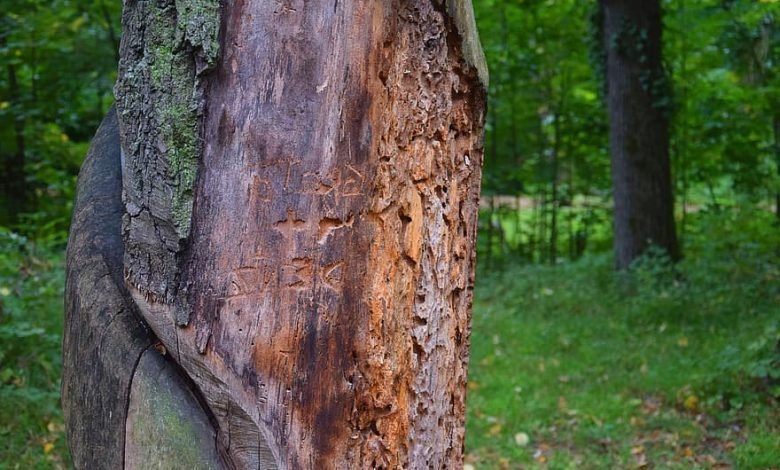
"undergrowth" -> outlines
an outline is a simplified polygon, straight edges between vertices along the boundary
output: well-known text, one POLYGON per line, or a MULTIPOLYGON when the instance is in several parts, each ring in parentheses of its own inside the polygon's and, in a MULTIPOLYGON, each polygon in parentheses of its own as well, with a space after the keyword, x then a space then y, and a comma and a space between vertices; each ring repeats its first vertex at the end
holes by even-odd
POLYGON ((7 231, 0 231, 0 469, 37 469, 66 468, 67 457, 61 408, 59 404, 59 386, 61 367, 61 343, 63 306, 63 258, 61 244, 35 244, 23 236, 7 231))

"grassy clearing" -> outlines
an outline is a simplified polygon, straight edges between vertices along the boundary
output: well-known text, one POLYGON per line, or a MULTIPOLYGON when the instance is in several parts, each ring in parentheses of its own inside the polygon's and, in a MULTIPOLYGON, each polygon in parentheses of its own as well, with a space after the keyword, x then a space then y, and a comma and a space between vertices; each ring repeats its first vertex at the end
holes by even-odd
MULTIPOLYGON (((500 272, 480 272, 474 311, 467 427, 467 462, 477 468, 572 468, 726 468, 757 469, 780 468, 780 423, 777 343, 780 318, 780 272, 775 258, 758 244, 739 243, 731 252, 710 244, 690 248, 692 256, 675 269, 660 259, 648 259, 631 277, 612 274, 610 257, 593 255, 575 263, 557 266, 511 266, 500 272)), ((729 244, 728 236, 717 243, 729 244)))

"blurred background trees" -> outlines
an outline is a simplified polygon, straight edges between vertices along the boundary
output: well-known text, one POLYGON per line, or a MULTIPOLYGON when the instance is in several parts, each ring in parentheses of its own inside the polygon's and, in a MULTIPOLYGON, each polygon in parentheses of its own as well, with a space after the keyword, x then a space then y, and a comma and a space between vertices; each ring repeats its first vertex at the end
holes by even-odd
POLYGON ((0 156, 0 226, 15 227, 28 234, 54 237, 64 240, 73 202, 75 179, 88 142, 113 100, 112 91, 116 70, 121 2, 102 0, 92 2, 69 0, 4 0, 0 6, 0 156))
MULTIPOLYGON (((527 262, 554 262, 577 259, 586 251, 601 252, 611 246, 613 206, 606 96, 605 42, 616 46, 617 37, 605 37, 597 3, 568 0, 480 0, 475 2, 483 43, 491 68, 490 106, 487 131, 482 250, 488 258, 511 252, 527 262)), ((663 69, 669 78, 662 91, 655 90, 656 105, 665 108, 671 122, 669 130, 677 233, 684 244, 690 215, 705 210, 776 209, 780 195, 780 79, 777 72, 780 45, 779 4, 773 0, 665 0, 660 3, 663 10, 663 69)), ((63 237, 68 224, 75 178, 89 140, 112 100, 120 25, 121 2, 68 0, 6 0, 0 9, 0 224, 30 235, 63 237)))
MULTIPOLYGON (((608 145, 608 122, 605 105, 606 78, 604 41, 617 48, 619 40, 614 34, 605 38, 597 2, 528 0, 524 1, 487 0, 475 3, 486 53, 492 67, 485 181, 483 193, 488 214, 484 224, 483 249, 488 257, 511 251, 532 262, 553 262, 579 258, 585 250, 601 252, 611 245, 613 205, 608 145)), ((655 84, 655 105, 666 109, 671 120, 669 152, 671 159, 678 235, 684 242, 691 214, 715 210, 776 210, 780 163, 777 152, 778 56, 780 33, 777 24, 780 7, 776 1, 667 0, 660 3, 663 10, 663 67, 670 80, 655 84)), ((636 39, 641 40, 642 28, 635 29, 636 39)))

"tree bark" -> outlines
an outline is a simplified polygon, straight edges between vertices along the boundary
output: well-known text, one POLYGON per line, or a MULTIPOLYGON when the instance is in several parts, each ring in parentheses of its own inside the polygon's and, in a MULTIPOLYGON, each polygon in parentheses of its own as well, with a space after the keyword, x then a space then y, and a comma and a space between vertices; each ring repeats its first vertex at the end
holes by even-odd
POLYGON ((669 110, 671 99, 662 60, 662 35, 661 6, 659 0, 600 0, 604 13, 604 44, 606 55, 607 98, 610 126, 610 146, 614 202, 614 245, 616 264, 619 269, 625 269, 650 246, 655 245, 663 249, 674 259, 680 258, 675 228, 669 154, 669 110))
MULTIPOLYGON (((62 397, 69 444, 75 467, 79 469, 106 468, 185 468, 171 462, 212 462, 218 458, 212 429, 202 425, 212 419, 200 404, 196 389, 179 374, 178 369, 140 317, 123 282, 121 223, 124 210, 121 198, 120 146, 116 114, 112 108, 98 131, 79 176, 79 192, 74 211, 68 247, 65 298, 66 315, 63 343, 63 362, 62 397), (150 411, 148 404, 161 403, 150 411), (190 423, 201 426, 184 426, 190 423)), ((207 464, 187 468, 210 468, 207 464)))
MULTIPOLYGON (((199 468, 318 468, 457 468, 462 467, 466 380, 487 78, 469 1, 324 2, 237 0, 220 4, 215 0, 141 0, 125 3, 117 99, 118 131, 121 143, 123 207, 100 219, 111 226, 99 226, 85 208, 77 211, 69 250, 68 327, 63 396, 76 468, 199 468), (89 256, 105 259, 92 236, 109 237, 112 266, 79 270, 89 256), (93 355, 98 366, 88 372, 78 369, 76 355, 93 355), (91 440, 110 425, 114 432, 96 447, 91 440), (97 407, 76 397, 91 386, 97 407), (95 292, 90 280, 117 284, 95 292)), ((81 174, 79 202, 93 192, 88 164, 81 174)), ((107 152, 96 139, 91 162, 107 152)))

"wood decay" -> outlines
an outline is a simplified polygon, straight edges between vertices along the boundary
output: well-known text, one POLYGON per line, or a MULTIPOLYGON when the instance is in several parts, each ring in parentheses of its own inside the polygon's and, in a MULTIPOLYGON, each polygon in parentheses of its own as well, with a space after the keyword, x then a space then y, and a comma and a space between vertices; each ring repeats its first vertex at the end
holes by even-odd
MULTIPOLYGON (((149 49, 166 43, 158 35, 176 30, 177 9, 200 1, 127 3, 117 101, 124 159, 124 283, 132 300, 119 296, 129 319, 136 309, 153 332, 133 333, 137 368, 112 389, 99 386, 104 394, 127 390, 114 404, 124 440, 91 450, 73 427, 97 422, 65 397, 72 450, 79 469, 122 446, 127 469, 182 453, 207 468, 459 468, 462 464, 465 386, 485 101, 486 75, 468 1, 373 2, 231 1, 222 6, 219 56, 204 53, 210 46, 192 44, 183 33, 170 40, 184 43, 166 63, 185 64, 162 74, 137 66, 146 58, 164 56, 149 49), (199 120, 198 179, 176 178, 171 145, 158 121, 172 114, 154 107, 181 103, 199 120), (179 71, 186 74, 192 97, 139 101, 139 97, 160 92, 179 71), (168 387, 187 407, 169 406, 170 419, 148 419, 150 409, 167 406, 151 398, 168 387), (171 444, 166 457, 148 453, 149 433, 161 443, 185 437, 192 443, 187 450, 171 444), (191 221, 182 221, 174 200, 192 182, 191 221), (137 432, 138 423, 149 423, 147 434, 137 432), (182 421, 184 412, 201 417, 182 421)), ((75 364, 65 374, 82 386, 96 380, 77 376, 75 364)), ((93 328, 82 318, 75 318, 72 330, 93 328)), ((94 306, 68 309, 89 317, 94 306)), ((89 287, 69 289, 71 299, 89 287)), ((105 363, 119 368, 118 358, 105 363)), ((80 348, 94 351, 94 342, 80 348)))

